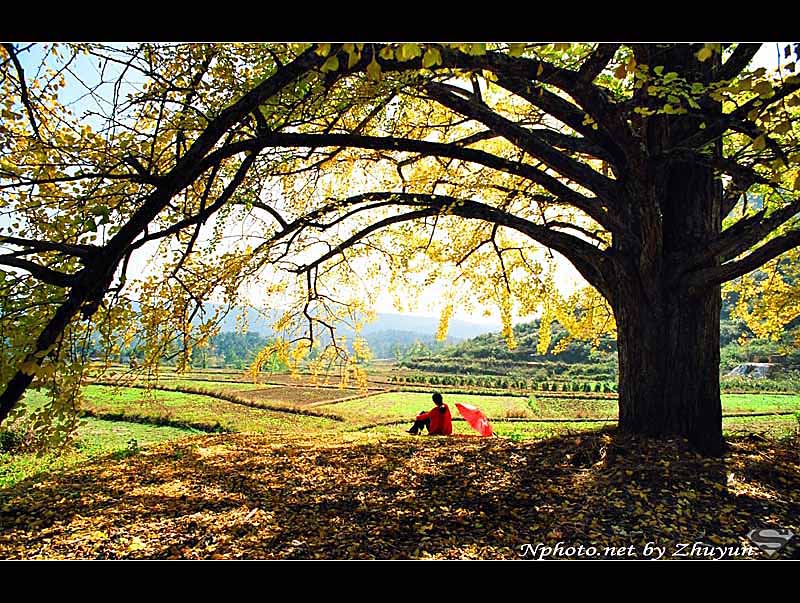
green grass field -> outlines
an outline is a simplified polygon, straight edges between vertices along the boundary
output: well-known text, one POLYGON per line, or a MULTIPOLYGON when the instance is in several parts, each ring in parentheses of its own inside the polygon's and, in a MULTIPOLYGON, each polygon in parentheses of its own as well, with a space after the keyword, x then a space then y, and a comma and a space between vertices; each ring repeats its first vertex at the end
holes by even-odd
POLYGON ((196 430, 122 422, 100 420, 92 418, 82 419, 75 442, 65 449, 54 450, 40 456, 34 453, 13 454, 0 452, 0 488, 5 488, 24 480, 48 472, 58 472, 76 464, 108 455, 112 455, 120 459, 134 453, 143 446, 168 440, 175 440, 203 433, 196 430))
MULTIPOLYGON (((254 408, 204 395, 157 390, 90 385, 85 388, 86 401, 84 409, 99 418, 84 418, 72 448, 40 455, 0 453, 0 488, 40 473, 60 469, 87 459, 109 454, 123 457, 153 443, 183 438, 213 430, 269 434, 279 437, 345 433, 364 428, 378 436, 402 435, 417 413, 433 406, 430 393, 392 392, 326 405, 318 409, 342 417, 345 422, 319 417, 254 408), (374 425, 396 421, 395 425, 374 425)), ((513 440, 542 439, 565 434, 597 430, 616 421, 617 405, 616 400, 574 400, 565 398, 447 394, 443 395, 457 417, 454 403, 461 402, 479 407, 491 419, 495 435, 513 440), (608 422, 539 422, 536 418, 602 418, 608 422), (524 421, 503 421, 510 418, 530 420, 524 421)), ((750 394, 723 394, 723 413, 794 411, 800 413, 800 395, 750 394)), ((760 417, 726 418, 722 424, 726 435, 754 432, 782 436, 797 432, 798 420, 794 415, 760 417)), ((251 391, 265 386, 243 383, 196 381, 180 380, 180 386, 222 391, 251 391)), ((31 391, 24 398, 29 408, 39 407, 47 401, 43 393, 31 391)), ((476 435, 464 421, 455 421, 454 433, 458 435, 476 435)))
MULTIPOLYGON (((284 434, 289 433, 303 433, 324 431, 336 428, 340 424, 326 418, 249 407, 204 395, 134 388, 115 388, 92 385, 85 388, 86 402, 83 409, 97 415, 113 415, 120 420, 128 419, 133 422, 149 422, 208 431, 220 430, 225 431, 284 434)), ((32 408, 43 405, 46 399, 43 393, 29 392, 24 400, 32 408)))
MULTIPOLYGON (((468 395, 464 394, 452 395, 445 393, 444 398, 455 414, 455 402, 461 402, 477 406, 490 418, 603 418, 615 421, 617 416, 617 400, 598 399, 594 400, 575 400, 566 398, 468 395)), ((329 405, 324 408, 360 424, 366 424, 413 418, 420 410, 429 410, 433 405, 430 394, 411 392, 391 392, 329 405)), ((723 394, 722 401, 724 413, 800 411, 800 395, 752 394, 723 394)))
POLYGON ((747 433, 756 433, 766 435, 772 437, 780 438, 797 433, 800 428, 800 415, 784 415, 780 416, 746 417, 739 417, 723 418, 723 432, 725 436, 736 435, 743 435, 747 433))
POLYGON ((722 394, 723 413, 754 412, 772 412, 793 411, 800 412, 800 395, 790 395, 772 394, 753 393, 749 394, 722 394))
MULTIPOLYGON (((279 437, 308 434, 319 434, 341 429, 342 423, 325 418, 253 408, 202 395, 133 388, 117 388, 92 385, 85 388, 86 403, 83 409, 99 415, 115 415, 115 421, 89 417, 82 420, 75 442, 68 449, 51 451, 45 455, 0 453, 0 488, 6 487, 39 473, 63 469, 99 455, 112 454, 123 455, 152 443, 183 438, 215 429, 230 431, 270 434, 279 437)), ((24 401, 31 410, 46 404, 45 394, 29 390, 24 401)))
MULTIPOLYGON (((391 392, 329 405, 324 408, 360 425, 397 420, 412 419, 419 411, 428 411, 434 406, 430 394, 411 392, 391 392)), ((528 403, 527 398, 507 396, 448 395, 444 393, 444 401, 450 405, 452 413, 456 414, 455 403, 461 402, 478 406, 489 416, 506 416, 508 412, 516 416, 532 416, 528 403)))

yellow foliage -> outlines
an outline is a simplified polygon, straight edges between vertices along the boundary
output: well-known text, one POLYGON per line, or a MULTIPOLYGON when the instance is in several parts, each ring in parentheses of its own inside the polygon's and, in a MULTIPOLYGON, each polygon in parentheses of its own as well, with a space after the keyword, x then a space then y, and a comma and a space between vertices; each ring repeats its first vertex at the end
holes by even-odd
POLYGON ((443 308, 441 312, 436 334, 436 341, 445 341, 447 334, 449 322, 453 311, 453 303, 448 303, 443 308))

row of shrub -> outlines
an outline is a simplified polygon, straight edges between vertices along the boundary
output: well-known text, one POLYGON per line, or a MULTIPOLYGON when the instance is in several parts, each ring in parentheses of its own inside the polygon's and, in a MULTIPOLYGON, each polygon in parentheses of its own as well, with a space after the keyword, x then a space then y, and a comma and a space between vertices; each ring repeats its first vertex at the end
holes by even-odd
POLYGON ((462 358, 457 360, 435 357, 416 357, 400 362, 402 367, 423 372, 473 376, 477 375, 508 376, 519 379, 534 380, 538 382, 550 380, 554 377, 576 377, 596 381, 612 381, 616 379, 617 371, 615 363, 597 363, 589 364, 560 362, 556 361, 523 363, 489 359, 473 360, 462 358))
POLYGON ((590 382, 568 381, 556 382, 540 381, 515 377, 473 376, 457 375, 409 374, 391 376, 388 381, 395 383, 459 386, 540 391, 589 392, 608 393, 617 391, 617 384, 606 382, 590 382))
POLYGON ((545 391, 580 392, 615 393, 619 390, 616 383, 600 382, 570 382, 552 383, 544 382, 540 384, 533 383, 531 389, 535 391, 545 391))
POLYGON ((723 391, 764 392, 800 392, 800 377, 794 372, 775 375, 769 378, 755 378, 744 376, 723 376, 720 380, 720 384, 723 391))
MULTIPOLYGON (((496 376, 442 375, 422 373, 390 376, 389 381, 395 383, 435 385, 489 388, 511 390, 528 390, 532 391, 614 393, 619 392, 616 382, 569 380, 555 381, 528 379, 512 376, 501 377, 496 376)), ((746 377, 721 377, 720 382, 722 392, 800 392, 800 378, 794 375, 783 375, 778 377, 757 379, 746 377)))

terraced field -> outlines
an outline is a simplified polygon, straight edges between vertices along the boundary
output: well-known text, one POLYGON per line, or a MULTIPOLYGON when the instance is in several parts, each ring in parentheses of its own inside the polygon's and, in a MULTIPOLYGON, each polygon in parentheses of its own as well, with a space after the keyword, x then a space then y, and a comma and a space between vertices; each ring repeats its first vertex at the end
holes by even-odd
MULTIPOLYGON (((125 454, 155 442, 185 438, 201 433, 230 432, 266 434, 282 440, 332 434, 375 434, 381 436, 399 435, 403 437, 414 416, 432 406, 430 393, 395 391, 373 393, 335 387, 314 387, 287 379, 285 385, 242 382, 240 374, 217 375, 193 373, 180 379, 164 379, 157 386, 184 391, 91 385, 85 387, 84 421, 73 446, 63 454, 39 461, 25 455, 0 454, 0 484, 14 482, 31 473, 38 464, 40 470, 76 462, 101 454, 125 454)), ((595 430, 616 423, 617 402, 606 395, 557 397, 550 393, 539 396, 459 394, 442 391, 455 417, 454 434, 471 437, 475 434, 458 416, 454 403, 461 402, 481 408, 490 419, 496 436, 513 440, 540 439, 595 430)), ((728 417, 723 420, 724 433, 732 435, 754 432, 778 436, 794 433, 799 428, 796 413, 800 414, 800 395, 758 394, 723 394, 724 414, 759 413, 787 413, 783 415, 728 417)), ((46 403, 44 394, 33 391, 26 396, 26 402, 32 410, 46 403)))

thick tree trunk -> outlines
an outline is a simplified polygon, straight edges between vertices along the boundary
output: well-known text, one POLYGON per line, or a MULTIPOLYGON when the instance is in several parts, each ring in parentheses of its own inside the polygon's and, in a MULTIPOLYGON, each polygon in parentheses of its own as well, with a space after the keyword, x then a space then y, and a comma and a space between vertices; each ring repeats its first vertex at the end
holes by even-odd
MULTIPOLYGON (((719 380, 720 286, 689 290, 682 282, 686 274, 694 270, 718 266, 718 258, 704 256, 709 241, 717 237, 721 230, 722 183, 709 166, 670 158, 668 153, 699 128, 698 119, 690 115, 658 115, 649 118, 644 132, 650 152, 664 158, 646 168, 632 166, 625 179, 628 189, 631 214, 626 218, 636 236, 629 242, 621 241, 615 248, 626 260, 612 296, 618 331, 619 379, 619 427, 626 432, 655 437, 686 437, 699 452, 710 455, 723 453, 721 406, 719 380)), ((714 64, 697 61, 693 54, 698 48, 685 45, 659 46, 658 64, 664 64, 664 72, 674 71, 685 73, 689 81, 710 81, 714 64)), ((722 156, 721 142, 717 142, 711 150, 714 156, 722 156)), ((664 100, 653 98, 653 108, 659 110, 664 100)))
POLYGON ((719 378, 719 338, 720 292, 718 286, 691 296, 687 294, 668 295, 654 304, 631 287, 616 306, 618 330, 619 380, 619 427, 624 432, 654 437, 685 437, 700 453, 717 456, 723 452, 719 378))
MULTIPOLYGON (((88 300, 95 304, 89 314, 93 314, 108 285, 109 276, 104 279, 95 272, 91 272, 88 276, 84 276, 82 282, 72 288, 66 300, 58 309, 42 331, 37 339, 34 350, 25 358, 24 362, 33 362, 36 366, 40 366, 44 360, 48 352, 57 342, 70 322, 88 300), (92 287, 83 283, 93 283, 92 287)), ((22 397, 34 378, 34 375, 19 369, 13 376, 0 396, 0 426, 22 397)))

